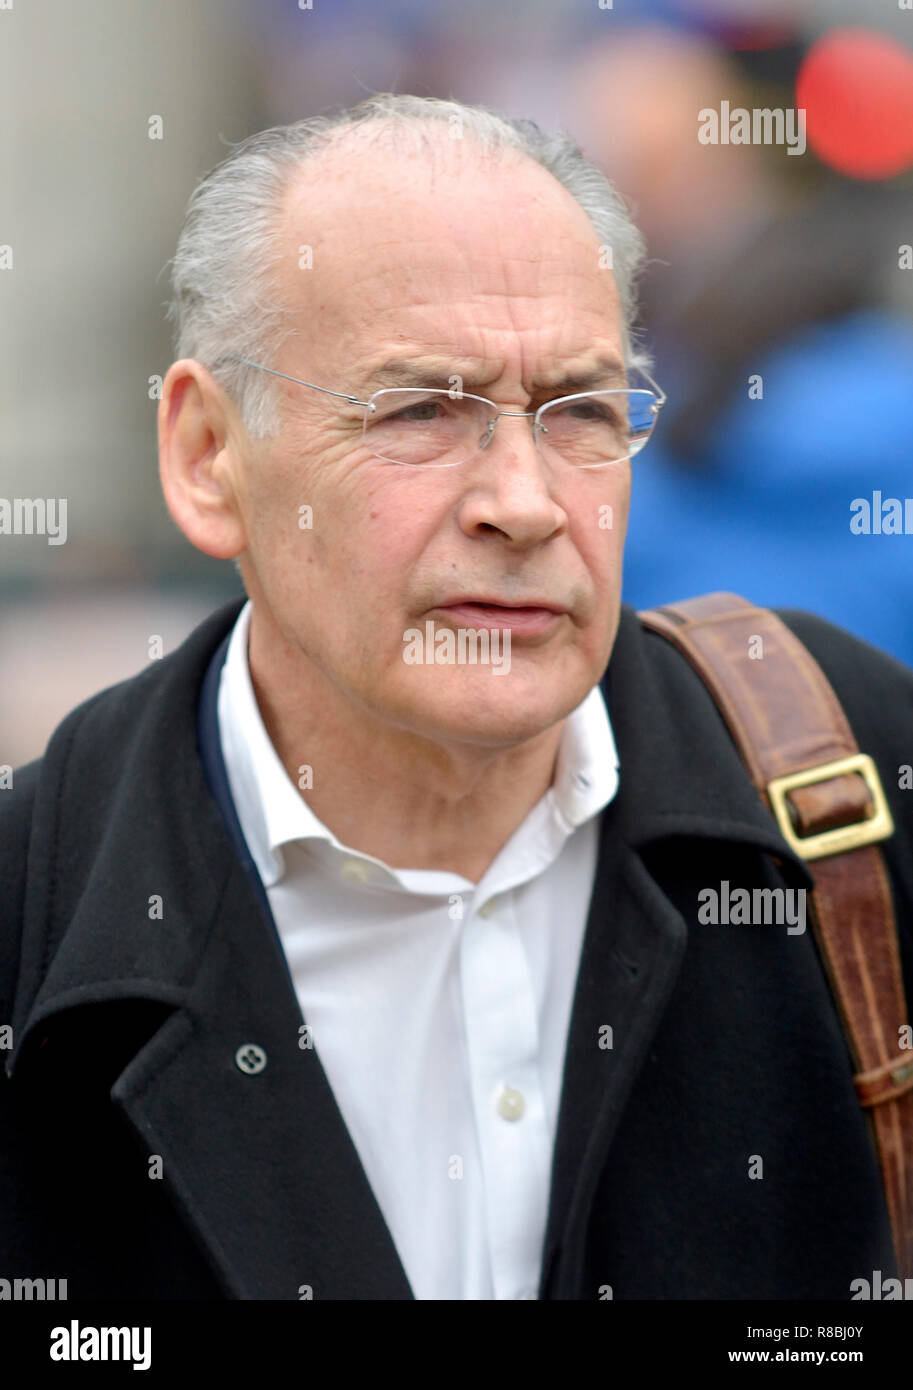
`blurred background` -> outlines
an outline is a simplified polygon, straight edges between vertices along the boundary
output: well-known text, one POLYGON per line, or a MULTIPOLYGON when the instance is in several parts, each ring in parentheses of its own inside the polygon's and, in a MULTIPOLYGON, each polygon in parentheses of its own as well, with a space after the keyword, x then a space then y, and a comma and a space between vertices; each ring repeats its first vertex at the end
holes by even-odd
POLYGON ((168 652, 213 608, 242 591, 233 566, 197 554, 171 523, 159 493, 156 442, 157 386, 173 358, 165 313, 168 267, 194 182, 250 131, 349 105, 378 89, 457 98, 566 129, 627 195, 650 246, 641 292, 643 330, 669 401, 650 447, 636 460, 623 599, 640 607, 717 588, 738 591, 760 603, 814 610, 913 665, 913 536, 850 532, 852 501, 913 496, 913 0, 498 0, 383 0, 193 0, 45 1, 39 6, 7 0, 0 15, 0 499, 67 498, 67 543, 49 546, 46 535, 0 535, 0 765, 37 757, 60 718, 85 696, 144 667, 156 636, 168 652), (700 142, 700 111, 805 108, 808 146, 700 142))

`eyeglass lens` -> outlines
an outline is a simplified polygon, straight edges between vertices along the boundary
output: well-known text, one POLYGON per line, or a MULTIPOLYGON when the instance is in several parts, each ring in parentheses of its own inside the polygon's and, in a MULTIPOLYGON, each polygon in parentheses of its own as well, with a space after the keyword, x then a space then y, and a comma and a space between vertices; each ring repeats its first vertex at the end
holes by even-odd
MULTIPOLYGON (((468 460, 488 444, 497 418, 490 403, 470 395, 440 390, 414 390, 396 388, 375 393, 365 416, 364 437, 373 454, 388 461, 410 465, 453 465, 468 460)), ((644 447, 654 426, 656 396, 648 390, 617 390, 578 396, 546 405, 540 415, 539 447, 547 458, 550 454, 573 466, 594 467, 634 456, 644 447)))

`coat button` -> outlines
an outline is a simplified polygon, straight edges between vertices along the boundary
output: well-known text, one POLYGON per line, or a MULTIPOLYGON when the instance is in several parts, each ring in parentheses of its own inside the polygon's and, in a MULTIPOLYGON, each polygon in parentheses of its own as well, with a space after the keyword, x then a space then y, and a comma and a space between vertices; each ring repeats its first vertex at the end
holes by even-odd
POLYGON ((241 1071, 251 1075, 259 1073, 265 1068, 267 1060, 266 1053, 259 1045, 248 1043, 241 1046, 236 1050, 235 1057, 236 1064, 241 1071))

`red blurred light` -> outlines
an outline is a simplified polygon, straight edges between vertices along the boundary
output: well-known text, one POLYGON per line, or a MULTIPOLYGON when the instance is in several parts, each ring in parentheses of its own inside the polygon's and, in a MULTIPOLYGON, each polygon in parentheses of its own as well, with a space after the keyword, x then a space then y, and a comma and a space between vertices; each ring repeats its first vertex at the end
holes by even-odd
POLYGON ((811 46, 798 73, 795 105, 806 110, 807 141, 822 161, 840 172, 861 179, 885 179, 897 175, 913 165, 913 50, 897 41, 865 29, 845 28, 831 32, 811 46))

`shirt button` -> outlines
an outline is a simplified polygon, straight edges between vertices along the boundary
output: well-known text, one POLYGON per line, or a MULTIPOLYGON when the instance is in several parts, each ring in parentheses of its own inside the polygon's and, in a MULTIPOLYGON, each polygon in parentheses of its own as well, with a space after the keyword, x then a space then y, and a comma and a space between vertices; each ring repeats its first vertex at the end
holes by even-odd
POLYGON ((354 858, 350 858, 345 860, 342 866, 341 871, 342 876, 350 880, 364 882, 371 876, 371 870, 370 866, 363 862, 354 858))
POLYGON ((505 1087, 498 1099, 497 1108, 500 1115, 507 1120, 514 1121, 521 1119, 525 1109, 525 1100, 522 1092, 510 1087, 505 1087))
POLYGON ((491 917, 495 910, 495 904, 493 899, 489 899, 479 909, 478 915, 486 919, 491 917))

